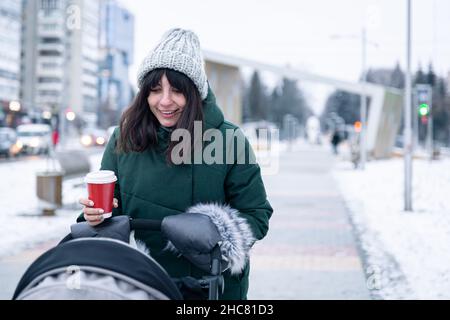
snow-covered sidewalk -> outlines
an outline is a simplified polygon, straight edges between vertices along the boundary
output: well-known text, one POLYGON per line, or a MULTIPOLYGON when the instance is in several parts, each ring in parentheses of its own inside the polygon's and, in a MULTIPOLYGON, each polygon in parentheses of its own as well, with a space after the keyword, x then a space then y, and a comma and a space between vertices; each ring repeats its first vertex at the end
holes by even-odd
MULTIPOLYGON (((74 187, 74 181, 68 180, 63 183, 63 197, 64 209, 58 209, 55 216, 47 217, 40 215, 38 199, 36 195, 36 173, 47 169, 47 161, 43 159, 31 159, 23 161, 3 163, 0 164, 0 174, 2 178, 0 184, 0 205, 2 209, 0 213, 0 257, 13 254, 27 248, 33 247, 38 243, 61 238, 70 232, 70 225, 74 223, 81 210, 81 205, 76 205, 79 197, 85 195, 86 191, 84 187, 74 187)), ((91 164, 91 170, 99 169, 102 153, 89 156, 91 164)))
POLYGON ((334 175, 352 215, 352 221, 358 231, 367 266, 366 272, 376 294, 383 299, 450 299, 450 200, 450 159, 445 159, 431 162, 426 160, 413 160, 413 212, 404 212, 404 166, 402 158, 388 160, 369 162, 365 171, 354 170, 349 162, 338 162, 334 171, 334 175))

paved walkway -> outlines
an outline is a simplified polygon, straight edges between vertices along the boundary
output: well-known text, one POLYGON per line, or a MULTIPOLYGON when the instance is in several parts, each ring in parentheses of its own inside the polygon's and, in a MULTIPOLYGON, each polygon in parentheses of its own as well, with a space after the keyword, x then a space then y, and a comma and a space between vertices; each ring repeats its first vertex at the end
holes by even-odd
POLYGON ((41 254, 54 246, 58 243, 58 239, 53 241, 49 241, 42 243, 31 249, 25 250, 22 252, 13 256, 7 257, 0 259, 0 300, 8 300, 12 298, 14 291, 22 276, 33 261, 37 259, 41 254))
POLYGON ((330 173, 335 159, 327 148, 314 148, 303 146, 294 151, 283 153, 280 158, 280 172, 276 175, 263 177, 271 204, 274 208, 274 213, 270 222, 269 234, 252 249, 251 261, 249 299, 371 299, 370 294, 368 290, 359 252, 347 211, 336 185, 330 173))

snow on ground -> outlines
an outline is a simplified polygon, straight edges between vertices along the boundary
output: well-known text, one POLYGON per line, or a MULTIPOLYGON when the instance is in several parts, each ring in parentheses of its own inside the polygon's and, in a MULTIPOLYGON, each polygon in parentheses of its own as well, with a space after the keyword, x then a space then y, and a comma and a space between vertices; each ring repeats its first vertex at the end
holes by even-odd
POLYGON ((432 161, 415 159, 413 163, 413 212, 404 212, 404 163, 402 158, 368 162, 365 171, 354 170, 351 163, 343 161, 337 164, 333 173, 350 210, 352 219, 360 238, 362 250, 365 256, 366 271, 375 295, 382 299, 450 299, 450 159, 432 161))
MULTIPOLYGON (((33 247, 38 243, 56 239, 60 239, 70 232, 70 225, 74 223, 81 210, 81 205, 77 204, 78 198, 87 194, 84 186, 75 187, 75 183, 81 183, 82 179, 71 179, 63 182, 63 208, 57 210, 55 216, 47 217, 40 215, 40 204, 36 195, 36 172, 45 171, 50 166, 45 159, 37 158, 28 160, 0 163, 0 177, 2 177, 0 185, 0 206, 3 210, 0 214, 0 257, 13 254, 27 248, 33 247)), ((99 169, 102 153, 89 156, 92 170, 99 169)))

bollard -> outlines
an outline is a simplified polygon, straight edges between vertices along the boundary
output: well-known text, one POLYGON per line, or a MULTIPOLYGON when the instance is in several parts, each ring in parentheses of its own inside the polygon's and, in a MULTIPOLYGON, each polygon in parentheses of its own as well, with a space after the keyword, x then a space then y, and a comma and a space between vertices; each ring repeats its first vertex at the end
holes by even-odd
POLYGON ((62 207, 62 183, 63 173, 58 171, 45 171, 36 173, 36 177, 37 195, 41 205, 40 206, 42 210, 42 214, 48 216, 53 216, 57 207, 62 207))

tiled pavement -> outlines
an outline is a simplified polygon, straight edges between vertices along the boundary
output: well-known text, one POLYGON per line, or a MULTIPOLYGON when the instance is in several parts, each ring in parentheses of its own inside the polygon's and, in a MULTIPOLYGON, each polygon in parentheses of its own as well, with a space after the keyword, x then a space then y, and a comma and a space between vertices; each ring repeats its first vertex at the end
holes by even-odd
POLYGON ((38 258, 41 254, 54 246, 58 243, 58 240, 53 240, 42 243, 31 249, 25 250, 18 254, 0 259, 0 299, 5 300, 11 299, 15 289, 25 271, 34 260, 38 258))
POLYGON ((281 154, 279 174, 263 177, 269 198, 274 210, 268 235, 253 248, 251 260, 249 299, 370 299, 370 294, 367 288, 361 260, 357 245, 345 206, 330 173, 334 159, 327 149, 319 148, 300 148, 291 152, 281 154))

